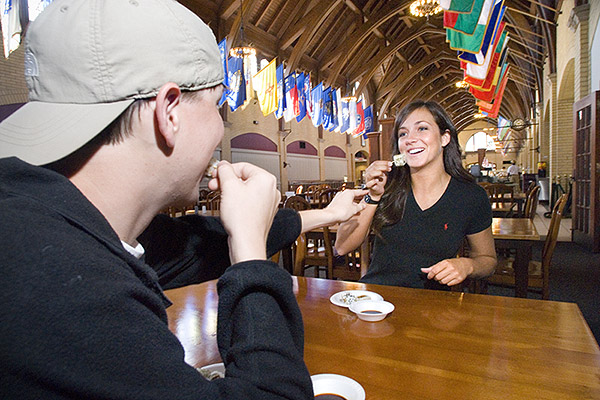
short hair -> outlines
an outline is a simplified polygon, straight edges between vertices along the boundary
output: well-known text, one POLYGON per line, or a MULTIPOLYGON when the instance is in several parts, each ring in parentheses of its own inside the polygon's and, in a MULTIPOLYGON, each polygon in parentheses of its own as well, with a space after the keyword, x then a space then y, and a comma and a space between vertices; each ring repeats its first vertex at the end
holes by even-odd
MULTIPOLYGON (((134 120, 137 118, 139 120, 141 110, 148 106, 154 98, 148 99, 139 99, 135 101, 118 117, 110 124, 100 132, 97 136, 100 145, 109 144, 116 144, 121 142, 132 133, 134 120)), ((207 92, 216 90, 220 85, 208 88, 192 91, 182 91, 181 101, 192 103, 198 102, 205 97, 207 92)))

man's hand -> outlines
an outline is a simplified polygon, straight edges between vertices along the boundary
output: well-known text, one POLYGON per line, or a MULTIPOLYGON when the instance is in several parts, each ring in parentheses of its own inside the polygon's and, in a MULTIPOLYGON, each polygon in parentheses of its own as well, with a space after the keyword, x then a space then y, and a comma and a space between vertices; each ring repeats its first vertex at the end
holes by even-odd
POLYGON ((276 178, 265 170, 247 163, 241 163, 231 164, 226 161, 221 161, 218 165, 215 177, 209 183, 209 189, 214 190, 220 189, 221 193, 220 218, 229 236, 230 257, 232 264, 255 259, 266 259, 266 239, 282 196, 276 187, 276 178))
POLYGON ((346 221, 356 214, 363 210, 367 206, 363 203, 358 202, 362 197, 368 193, 368 190, 356 189, 347 189, 337 193, 329 205, 324 210, 330 214, 332 223, 340 223, 346 221))

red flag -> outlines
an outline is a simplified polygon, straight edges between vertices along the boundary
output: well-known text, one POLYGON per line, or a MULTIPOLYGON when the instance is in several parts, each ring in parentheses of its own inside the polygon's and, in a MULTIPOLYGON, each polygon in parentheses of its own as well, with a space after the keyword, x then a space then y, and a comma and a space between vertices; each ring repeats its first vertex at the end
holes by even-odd
POLYGON ((362 100, 356 103, 357 126, 355 130, 352 135, 356 137, 363 133, 365 129, 364 114, 364 110, 362 104, 362 100))
POLYGON ((476 104, 480 107, 480 111, 486 112, 488 113, 488 117, 493 118, 497 118, 498 114, 502 100, 504 91, 508 80, 508 74, 510 69, 510 65, 506 71, 502 79, 496 98, 494 99, 492 107, 486 107, 491 104, 486 104, 479 102, 476 104))

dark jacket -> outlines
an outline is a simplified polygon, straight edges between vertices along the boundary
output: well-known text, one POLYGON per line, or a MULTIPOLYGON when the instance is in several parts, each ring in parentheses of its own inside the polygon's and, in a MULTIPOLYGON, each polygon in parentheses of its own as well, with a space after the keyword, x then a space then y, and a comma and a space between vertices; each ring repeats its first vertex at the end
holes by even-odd
MULTIPOLYGON (((63 176, 40 167, 34 167, 14 158, 0 159, 0 297, 0 398, 37 399, 313 399, 310 378, 303 361, 303 326, 300 312, 292 291, 292 282, 288 273, 270 261, 250 261, 229 266, 226 236, 218 219, 194 217, 177 220, 161 217, 155 220, 141 238, 154 269, 129 254, 103 215, 63 176), (179 340, 168 330, 166 308, 170 303, 163 293, 159 281, 167 287, 176 287, 215 277, 224 271, 219 283, 218 345, 227 369, 227 378, 209 382, 184 361, 184 352, 179 340), (178 244, 182 252, 166 251, 159 240, 178 244), (169 229, 160 234, 158 228, 169 229)), ((300 217, 287 211, 278 215, 269 245, 280 247, 295 239, 300 230, 300 217)))

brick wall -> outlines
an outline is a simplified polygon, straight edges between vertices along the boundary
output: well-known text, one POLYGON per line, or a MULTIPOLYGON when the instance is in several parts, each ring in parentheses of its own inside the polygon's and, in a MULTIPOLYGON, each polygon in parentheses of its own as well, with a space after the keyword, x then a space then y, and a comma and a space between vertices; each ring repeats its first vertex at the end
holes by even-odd
POLYGON ((22 46, 11 53, 8 59, 4 58, 4 50, 2 41, 0 41, 1 52, 0 59, 0 105, 19 103, 23 103, 27 101, 27 90, 24 77, 24 51, 22 46))

